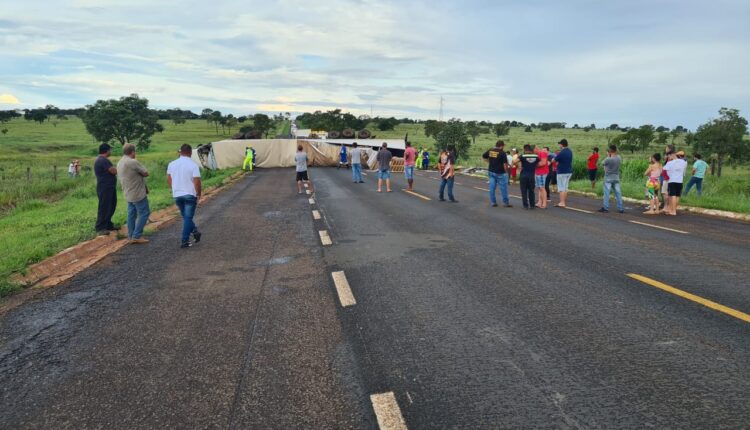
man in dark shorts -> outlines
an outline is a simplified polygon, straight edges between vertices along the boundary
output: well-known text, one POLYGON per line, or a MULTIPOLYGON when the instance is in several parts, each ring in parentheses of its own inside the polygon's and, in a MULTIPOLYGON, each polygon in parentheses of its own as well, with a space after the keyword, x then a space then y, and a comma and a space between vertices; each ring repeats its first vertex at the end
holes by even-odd
POLYGON ((683 180, 687 167, 687 163, 684 159, 685 155, 683 151, 678 151, 672 160, 668 161, 663 168, 668 177, 667 182, 668 200, 663 212, 664 214, 674 216, 677 214, 677 210, 683 187, 683 180))
POLYGON ((99 155, 94 164, 94 170, 97 181, 98 211, 95 229, 99 235, 107 235, 112 231, 118 230, 112 222, 112 217, 115 213, 117 201, 116 188, 116 181, 117 169, 113 165, 109 159, 111 155, 111 145, 104 143, 99 146, 99 155))
POLYGON ((377 192, 382 192, 382 185, 384 181, 386 185, 386 191, 391 192, 390 180, 391 176, 390 169, 390 163, 392 159, 392 154, 387 148, 387 143, 384 142, 381 147, 377 154, 378 168, 378 185, 377 192))
POLYGON ((588 158, 587 163, 588 177, 591 183, 593 189, 595 188, 598 168, 599 152, 599 147, 594 147, 591 154, 588 158))
POLYGON ((309 183, 309 188, 311 193, 314 192, 313 183, 309 180, 308 173, 307 162, 308 158, 306 153, 303 148, 300 144, 297 149, 297 153, 295 154, 296 172, 296 178, 298 189, 298 194, 303 194, 303 183, 309 183))

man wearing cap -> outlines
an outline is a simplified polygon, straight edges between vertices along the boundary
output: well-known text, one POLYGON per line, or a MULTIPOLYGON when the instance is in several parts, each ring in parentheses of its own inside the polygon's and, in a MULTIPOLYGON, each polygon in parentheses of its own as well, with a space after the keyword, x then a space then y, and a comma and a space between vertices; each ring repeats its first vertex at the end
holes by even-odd
POLYGON ((111 145, 104 143, 99 146, 99 155, 95 161, 94 166, 94 171, 97 181, 98 211, 95 229, 98 235, 108 235, 112 231, 118 230, 112 222, 112 217, 115 213, 117 200, 116 191, 116 180, 117 170, 113 165, 109 159, 111 155, 111 145))
POLYGON ((508 187, 508 173, 510 168, 507 155, 504 151, 504 141, 498 140, 493 148, 485 152, 482 157, 488 162, 489 192, 490 202, 492 207, 497 207, 496 192, 496 188, 499 186, 503 203, 505 207, 512 207, 509 202, 508 187))
POLYGON ((187 144, 183 144, 180 149, 180 155, 178 159, 169 163, 167 171, 167 178, 168 184, 172 191, 173 197, 183 219, 183 226, 181 238, 181 248, 187 248, 191 247, 190 236, 192 233, 195 243, 200 241, 202 235, 193 221, 196 209, 202 193, 202 186, 199 166, 191 159, 192 151, 192 147, 187 144))

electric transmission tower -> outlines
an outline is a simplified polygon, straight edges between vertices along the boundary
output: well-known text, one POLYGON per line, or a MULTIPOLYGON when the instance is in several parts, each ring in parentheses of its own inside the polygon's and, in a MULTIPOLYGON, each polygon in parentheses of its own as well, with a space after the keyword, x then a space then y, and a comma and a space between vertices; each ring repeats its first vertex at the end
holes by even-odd
POLYGON ((442 122, 443 120, 444 103, 444 99, 441 95, 440 102, 439 117, 439 121, 442 122))

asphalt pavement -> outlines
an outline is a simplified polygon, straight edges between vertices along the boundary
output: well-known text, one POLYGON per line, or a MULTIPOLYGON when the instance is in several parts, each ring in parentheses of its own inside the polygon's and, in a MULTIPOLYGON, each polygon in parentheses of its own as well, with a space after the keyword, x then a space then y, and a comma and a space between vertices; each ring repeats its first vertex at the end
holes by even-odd
POLYGON ((414 193, 406 193, 402 174, 394 174, 394 193, 376 193, 374 173, 365 177, 366 184, 352 184, 349 170, 311 169, 316 194, 297 194, 290 169, 259 170, 199 209, 197 221, 204 232, 203 240, 188 250, 178 249, 179 224, 154 234, 148 246, 131 246, 0 318, 0 428, 400 428, 745 428, 750 421, 750 361, 750 224, 691 214, 670 217, 646 216, 630 204, 625 214, 599 214, 596 200, 571 195, 568 209, 523 210, 517 197, 512 208, 490 207, 484 179, 459 175, 455 191, 459 203, 437 202, 438 181, 435 172, 418 172, 414 193))

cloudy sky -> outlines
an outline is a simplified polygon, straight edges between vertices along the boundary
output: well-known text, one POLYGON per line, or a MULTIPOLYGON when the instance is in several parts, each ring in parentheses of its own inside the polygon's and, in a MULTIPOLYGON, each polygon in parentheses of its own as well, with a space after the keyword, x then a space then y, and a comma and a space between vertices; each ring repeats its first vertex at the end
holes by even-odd
POLYGON ((684 125, 691 128, 716 115, 720 106, 735 107, 750 115, 750 1, 744 0, 463 0, 319 0, 215 0, 211 1, 165 0, 4 0, 0 2, 0 109, 35 107, 50 103, 63 107, 75 107, 135 92, 150 99, 154 107, 211 108, 238 114, 280 111, 300 112, 339 107, 360 114, 437 118, 441 95, 445 100, 445 116, 482 120, 566 121, 572 123, 684 125))

